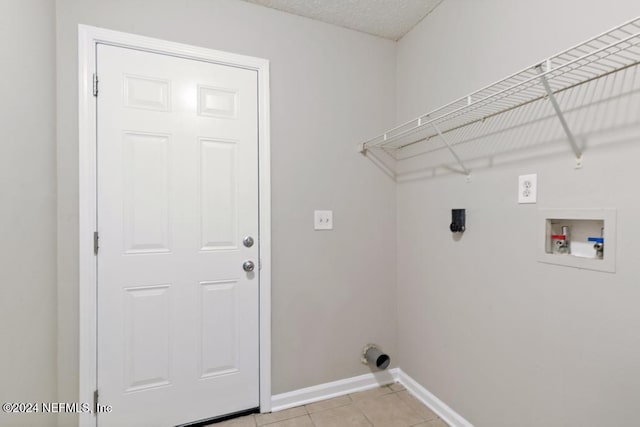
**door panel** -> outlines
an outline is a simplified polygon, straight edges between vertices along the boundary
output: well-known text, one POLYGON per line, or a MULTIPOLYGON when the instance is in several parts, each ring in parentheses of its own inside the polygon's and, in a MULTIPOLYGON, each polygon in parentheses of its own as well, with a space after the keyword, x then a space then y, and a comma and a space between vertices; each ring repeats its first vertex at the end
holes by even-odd
POLYGON ((254 71, 112 46, 98 45, 97 65, 100 88, 98 99, 98 227, 100 238, 98 261, 98 383, 101 403, 113 405, 113 413, 98 415, 99 426, 174 425, 209 418, 258 406, 258 274, 245 272, 241 265, 246 259, 258 264, 258 245, 246 249, 241 242, 246 234, 258 238, 258 192, 257 77, 254 71))
POLYGON ((151 388, 171 384, 171 368, 169 320, 170 284, 147 287, 125 289, 124 300, 124 350, 123 355, 125 367, 125 392, 139 391, 151 388))
POLYGON ((231 249, 238 249, 238 229, 238 141, 218 141, 208 138, 200 138, 200 155, 201 161, 200 168, 201 208, 200 215, 202 238, 202 250, 231 249))
POLYGON ((124 245, 126 254, 161 252, 170 252, 169 237, 170 233, 169 220, 169 206, 170 202, 169 193, 170 184, 169 161, 170 135, 144 133, 126 132, 123 136, 123 168, 124 180, 127 184, 123 190, 124 216, 124 245))
POLYGON ((124 107, 137 108, 162 111, 170 111, 170 80, 157 79, 146 76, 125 75, 123 84, 124 92, 124 107))
POLYGON ((201 282, 201 308, 200 321, 202 330, 201 337, 201 378, 213 377, 238 372, 238 321, 237 294, 236 290, 237 282, 233 281, 224 281, 220 282, 201 282))

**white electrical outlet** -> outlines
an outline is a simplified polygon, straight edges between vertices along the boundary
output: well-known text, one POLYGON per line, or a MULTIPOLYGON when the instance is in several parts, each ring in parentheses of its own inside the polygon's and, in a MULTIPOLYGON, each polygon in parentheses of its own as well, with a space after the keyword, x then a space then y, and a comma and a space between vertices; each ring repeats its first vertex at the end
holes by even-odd
POLYGON ((333 230, 333 212, 330 210, 315 210, 314 213, 314 230, 333 230))
POLYGON ((519 176, 518 195, 518 203, 523 204, 532 203, 536 203, 537 199, 537 174, 531 174, 527 175, 523 175, 519 176))

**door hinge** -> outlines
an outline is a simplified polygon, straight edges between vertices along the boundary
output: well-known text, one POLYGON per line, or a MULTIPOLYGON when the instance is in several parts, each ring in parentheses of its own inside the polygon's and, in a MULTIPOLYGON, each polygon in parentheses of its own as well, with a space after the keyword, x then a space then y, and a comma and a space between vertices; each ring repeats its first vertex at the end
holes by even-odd
POLYGON ((96 415, 97 415, 98 409, 98 404, 99 394, 98 389, 95 389, 93 395, 93 414, 96 415))
POLYGON ((98 78, 96 73, 94 73, 93 76, 93 96, 96 97, 98 96, 98 78))
POLYGON ((99 247, 99 236, 98 231, 95 231, 93 234, 93 243, 94 255, 98 255, 99 247))

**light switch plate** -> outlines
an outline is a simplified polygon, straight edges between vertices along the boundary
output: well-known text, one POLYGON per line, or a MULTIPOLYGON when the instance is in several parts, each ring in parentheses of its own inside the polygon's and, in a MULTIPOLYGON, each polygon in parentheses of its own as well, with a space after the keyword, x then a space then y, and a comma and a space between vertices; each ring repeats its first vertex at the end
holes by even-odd
POLYGON ((519 176, 518 195, 518 203, 522 204, 533 203, 537 203, 537 174, 530 174, 528 175, 523 175, 519 176))
POLYGON ((315 210, 314 213, 314 230, 333 230, 333 211, 329 210, 315 210))

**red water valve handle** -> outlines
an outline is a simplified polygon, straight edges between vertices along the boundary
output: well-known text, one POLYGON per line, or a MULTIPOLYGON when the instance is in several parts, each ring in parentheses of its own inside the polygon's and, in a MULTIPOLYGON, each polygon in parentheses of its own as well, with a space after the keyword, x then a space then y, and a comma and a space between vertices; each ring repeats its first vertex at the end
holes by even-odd
POLYGON ((566 236, 564 235, 553 235, 552 233, 551 238, 553 239, 562 240, 566 240, 566 236))

